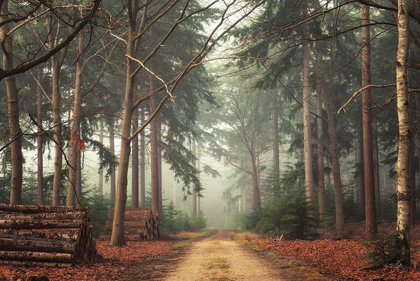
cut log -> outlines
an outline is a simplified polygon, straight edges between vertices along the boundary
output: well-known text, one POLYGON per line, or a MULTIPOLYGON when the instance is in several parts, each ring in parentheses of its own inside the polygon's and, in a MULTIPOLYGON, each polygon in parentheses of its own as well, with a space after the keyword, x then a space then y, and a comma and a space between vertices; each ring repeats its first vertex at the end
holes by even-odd
POLYGON ((53 262, 71 262, 72 260, 72 254, 68 253, 56 253, 40 252, 8 251, 0 251, 0 260, 5 260, 26 261, 30 261, 53 262))
POLYGON ((0 204, 0 211, 6 212, 35 213, 41 213, 45 212, 47 213, 72 212, 76 211, 89 212, 89 208, 87 207, 72 207, 50 206, 46 206, 24 205, 16 205, 4 204, 0 204))
POLYGON ((76 243, 62 241, 58 241, 50 239, 52 241, 41 241, 24 239, 20 239, 12 238, 14 239, 6 238, 0 238, 0 250, 17 251, 36 251, 40 252, 69 253, 73 253, 77 250, 76 243))
POLYGON ((53 213, 44 213, 46 212, 40 213, 5 213, 3 219, 24 219, 22 220, 29 219, 31 220, 36 219, 50 220, 67 219, 88 219, 88 215, 87 212, 75 211, 77 212, 71 212, 63 213, 65 212, 53 213))
POLYGON ((32 220, 16 219, 2 219, 0 222, 0 228, 23 229, 40 229, 63 228, 78 228, 82 226, 86 222, 83 220, 72 220, 68 219, 56 220, 48 220, 36 219, 32 220))
POLYGON ((50 262, 46 262, 26 261, 20 261, 4 260, 0 260, 0 264, 5 265, 19 266, 38 267, 49 267, 66 268, 72 266, 72 264, 70 263, 64 263, 50 262))
POLYGON ((24 229, 20 230, 8 229, 0 229, 0 237, 4 237, 7 238, 19 236, 21 238, 39 239, 43 240, 48 239, 53 239, 65 241, 74 242, 78 241, 81 234, 81 229, 54 229, 54 231, 42 229, 32 230, 24 229))
POLYGON ((0 245, 0 263, 5 264, 35 266, 47 266, 62 267, 67 263, 73 263, 85 261, 94 258, 99 257, 93 233, 93 227, 90 223, 90 216, 89 209, 85 207, 81 208, 54 207, 46 206, 29 206, 0 204, 0 245))
MULTIPOLYGON (((124 229, 125 240, 131 239, 134 237, 138 240, 151 240, 160 236, 158 225, 158 215, 149 208, 140 208, 138 209, 129 209, 125 210, 125 214, 124 229)), ((111 209, 107 221, 105 225, 104 233, 109 236, 111 234, 114 211, 111 209)))

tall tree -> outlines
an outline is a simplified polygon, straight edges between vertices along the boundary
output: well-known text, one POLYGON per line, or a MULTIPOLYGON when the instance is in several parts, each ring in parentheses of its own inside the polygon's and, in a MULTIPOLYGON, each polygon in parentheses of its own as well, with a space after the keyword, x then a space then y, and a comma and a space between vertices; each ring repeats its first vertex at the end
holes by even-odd
MULTIPOLYGON (((23 73, 40 64, 46 61, 67 46, 74 38, 77 34, 92 18, 96 12, 101 2, 100 0, 93 0, 91 7, 87 8, 88 13, 84 15, 72 29, 69 33, 59 39, 57 44, 53 44, 49 39, 45 38, 40 39, 37 33, 35 40, 40 40, 43 42, 48 42, 49 49, 44 52, 40 52, 40 48, 35 48, 35 50, 29 54, 25 51, 25 58, 20 58, 21 62, 16 66, 13 65, 13 50, 12 37, 21 31, 27 24, 31 23, 35 20, 40 20, 41 16, 46 16, 47 20, 50 15, 48 11, 46 12, 47 7, 36 1, 27 3, 27 5, 15 4, 15 2, 6 0, 0 2, 4 13, 0 18, 2 28, 3 54, 3 65, 0 69, 0 80, 21 73, 23 73), (10 10, 9 1, 13 6, 13 10, 10 10), (7 33, 3 31, 12 31, 7 33), (15 25, 11 28, 12 23, 15 25)), ((12 164, 11 196, 10 201, 16 204, 21 202, 22 180, 22 134, 19 122, 18 91, 13 89, 16 83, 13 77, 6 81, 8 100, 8 110, 9 122, 10 140, 6 146, 12 145, 12 156, 11 160, 12 164)), ((48 7, 48 10, 53 11, 62 7, 56 6, 48 7)), ((56 19, 60 13, 56 13, 55 15, 56 19)), ((26 51, 30 51, 29 47, 26 51)))
MULTIPOLYGON (((38 205, 44 205, 43 181, 43 151, 42 138, 42 134, 40 131, 37 137, 37 166, 38 164, 37 171, 37 183, 38 199, 37 201, 38 205)), ((41 130, 43 129, 42 122, 42 95, 41 80, 42 76, 41 72, 41 68, 39 65, 37 68, 37 123, 41 130)))
MULTIPOLYGON (((11 178, 10 199, 10 204, 22 204, 22 162, 23 158, 22 153, 22 133, 19 121, 19 109, 18 90, 15 76, 9 76, 5 78, 8 107, 8 118, 10 134, 10 137, 13 141, 11 145, 12 174, 11 178)), ((9 35, 11 28, 11 23, 6 23, 1 26, 1 37, 3 49, 3 67, 4 71, 9 71, 14 69, 13 63, 14 59, 12 35, 9 35)), ((0 21, 3 23, 8 21, 10 13, 9 12, 8 1, 2 1, 1 6, 1 10, 0 21)))
MULTIPOLYGON (((139 208, 139 138, 137 134, 136 136, 133 140, 133 145, 132 151, 133 149, 132 158, 132 201, 131 208, 139 208)), ((133 115, 133 119, 132 130, 134 132, 138 129, 139 115, 139 111, 140 110, 136 109, 133 115)))
POLYGON ((368 86, 371 84, 370 61, 370 25, 369 6, 365 5, 362 5, 362 51, 361 49, 362 57, 361 73, 362 77, 362 88, 364 88, 362 95, 363 142, 364 170, 365 203, 366 225, 366 235, 369 236, 377 232, 376 216, 375 197, 374 169, 373 162, 372 123, 371 100, 371 91, 368 86))
MULTIPOLYGON (((311 130, 310 97, 309 72, 309 27, 308 23, 304 23, 303 28, 303 40, 306 41, 302 44, 303 54, 303 118, 304 146, 305 177, 306 193, 307 200, 312 201, 315 193, 314 188, 312 165, 312 147, 311 130)), ((307 2, 303 0, 302 9, 302 17, 304 18, 308 15, 308 11, 307 2)))
POLYGON ((322 68, 322 56, 319 44, 318 43, 315 51, 316 63, 316 75, 317 79, 316 86, 316 111, 318 116, 317 121, 317 153, 318 175, 318 182, 317 186, 318 190, 318 200, 320 218, 324 220, 327 209, 326 204, 325 183, 324 160, 325 156, 323 136, 324 132, 323 127, 323 119, 319 117, 323 116, 322 97, 322 84, 323 74, 319 72, 322 68))
POLYGON ((410 186, 409 171, 410 149, 411 136, 410 129, 410 111, 408 95, 407 65, 409 38, 409 17, 408 0, 398 0, 398 14, 397 18, 398 30, 398 50, 396 56, 396 76, 397 98, 397 107, 399 131, 399 142, 397 166, 397 200, 398 204, 397 223, 397 246, 401 252, 399 259, 402 264, 409 266, 410 264, 410 186))
MULTIPOLYGON (((192 185, 192 213, 193 217, 196 217, 197 215, 197 196, 196 187, 194 183, 192 185)), ((191 151, 194 156, 195 158, 197 154, 196 142, 195 138, 192 138, 191 141, 191 151)), ((196 161, 194 158, 194 167, 197 168, 196 165, 196 161)))

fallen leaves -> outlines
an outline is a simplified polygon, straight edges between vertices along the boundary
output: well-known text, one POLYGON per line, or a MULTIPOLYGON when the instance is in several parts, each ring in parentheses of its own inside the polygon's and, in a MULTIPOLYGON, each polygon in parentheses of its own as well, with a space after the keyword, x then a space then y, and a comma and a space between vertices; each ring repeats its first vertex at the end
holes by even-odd
MULTIPOLYGON (((333 279, 348 280, 420 280, 420 268, 414 267, 391 266, 376 269, 368 267, 369 261, 361 256, 368 251, 362 244, 360 239, 356 240, 345 239, 341 240, 325 239, 320 239, 311 241, 303 240, 286 241, 288 240, 275 241, 268 239, 255 238, 251 241, 265 250, 276 253, 281 256, 286 256, 296 258, 310 263, 317 267, 320 272, 328 276, 333 276, 333 279)), ((415 251, 412 255, 412 264, 417 265, 420 261, 420 253, 415 251)), ((412 247, 415 249, 420 247, 420 238, 416 237, 412 239, 412 247)))
POLYGON ((158 258, 169 252, 175 242, 171 241, 160 241, 138 242, 129 241, 125 247, 114 247, 108 246, 108 241, 97 241, 97 248, 103 259, 88 263, 78 265, 68 268, 53 268, 35 267, 31 268, 25 267, 17 267, 0 265, 0 280, 15 280, 19 277, 36 276, 45 276, 52 280, 117 280, 127 275, 128 272, 133 272, 142 264, 158 258))

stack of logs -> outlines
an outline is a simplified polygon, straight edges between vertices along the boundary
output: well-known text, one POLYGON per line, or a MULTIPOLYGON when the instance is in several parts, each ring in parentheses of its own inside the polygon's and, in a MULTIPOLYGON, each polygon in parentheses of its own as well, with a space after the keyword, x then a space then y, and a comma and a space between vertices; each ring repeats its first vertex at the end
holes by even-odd
MULTIPOLYGON (((149 208, 141 208, 137 209, 125 209, 124 232, 124 236, 126 241, 137 241, 152 240, 156 238, 160 237, 159 223, 158 214, 154 212, 149 208)), ((105 235, 110 235, 112 230, 112 225, 114 214, 114 210, 110 210, 110 213, 107 221, 105 225, 105 235)))
POLYGON ((87 207, 76 208, 44 206, 32 206, 0 204, 0 264, 38 266, 67 267, 74 263, 90 260, 98 255, 93 233, 93 227, 90 223, 90 213, 87 207))

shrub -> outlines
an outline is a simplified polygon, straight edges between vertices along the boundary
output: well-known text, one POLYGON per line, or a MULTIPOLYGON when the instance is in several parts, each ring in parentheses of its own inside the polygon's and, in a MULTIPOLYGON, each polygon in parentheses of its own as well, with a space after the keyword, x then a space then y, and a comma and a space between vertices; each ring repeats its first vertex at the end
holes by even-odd
POLYGON ((316 236, 316 228, 318 224, 317 214, 316 210, 317 208, 315 204, 311 204, 306 199, 303 186, 298 185, 290 189, 286 192, 282 192, 281 196, 266 205, 259 214, 259 218, 255 230, 260 233, 272 235, 282 235, 288 239, 300 239, 312 237, 316 236))
POLYGON ((363 257, 370 259, 369 265, 377 267, 380 267, 398 263, 398 259, 401 254, 397 244, 397 237, 396 233, 391 234, 389 235, 380 231, 379 233, 373 234, 371 238, 366 240, 363 244, 367 249, 369 251, 365 254, 363 254, 363 257))
POLYGON ((195 218, 187 212, 181 211, 176 210, 174 203, 171 201, 169 204, 164 206, 164 216, 161 222, 162 232, 164 234, 173 234, 178 233, 182 231, 193 231, 191 232, 199 231, 207 227, 207 219, 201 210, 195 218))

